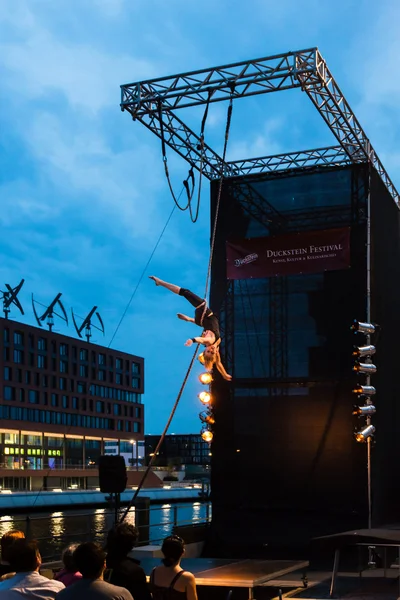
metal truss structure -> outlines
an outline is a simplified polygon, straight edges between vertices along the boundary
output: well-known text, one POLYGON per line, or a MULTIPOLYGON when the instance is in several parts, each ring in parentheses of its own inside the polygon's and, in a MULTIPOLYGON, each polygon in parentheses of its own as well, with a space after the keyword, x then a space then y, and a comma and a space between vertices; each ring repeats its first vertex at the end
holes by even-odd
POLYGON ((209 179, 219 178, 222 172, 226 178, 272 170, 323 165, 333 165, 363 162, 370 162, 378 172, 394 200, 399 203, 399 194, 331 73, 325 61, 316 47, 269 57, 241 62, 177 75, 134 83, 121 86, 121 109, 129 112, 134 119, 141 122, 184 158, 192 167, 202 171, 209 179), (179 109, 251 96, 280 91, 297 88, 307 94, 337 140, 338 146, 256 159, 251 158, 227 163, 175 114, 179 109))
MULTIPOLYGON (((399 206, 399 194, 317 48, 303 50, 135 83, 121 85, 121 110, 129 112, 133 119, 139 121, 188 162, 192 169, 196 169, 211 181, 224 177, 224 190, 238 201, 247 213, 270 231, 280 232, 295 230, 300 226, 318 228, 330 223, 338 225, 362 218, 363 207, 355 204, 349 209, 335 205, 318 211, 294 211, 289 215, 281 215, 271 203, 254 188, 251 176, 256 174, 291 173, 306 169, 312 170, 321 167, 341 167, 358 163, 368 163, 376 169, 395 202, 399 206), (225 101, 297 88, 308 96, 337 140, 337 145, 263 157, 248 157, 241 160, 226 161, 206 143, 203 137, 187 126, 177 113, 181 109, 225 101)), ((271 283, 270 298, 271 355, 270 360, 271 381, 281 381, 287 377, 287 285, 284 278, 278 278, 271 283)), ((225 361, 229 370, 234 365, 234 282, 229 282, 221 313, 221 329, 223 333, 225 361)), ((353 183, 353 198, 358 200, 360 181, 353 183)))

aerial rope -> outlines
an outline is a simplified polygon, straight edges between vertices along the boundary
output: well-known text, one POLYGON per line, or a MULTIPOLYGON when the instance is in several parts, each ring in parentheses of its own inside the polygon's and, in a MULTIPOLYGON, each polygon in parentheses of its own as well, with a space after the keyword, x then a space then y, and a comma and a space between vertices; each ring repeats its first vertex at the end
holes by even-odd
MULTIPOLYGON (((196 347, 182 384, 163 432, 138 486, 134 494, 122 516, 120 522, 124 521, 138 496, 153 465, 176 411, 183 392, 194 364, 199 347, 199 342, 196 347)), ((210 249, 210 254, 205 287, 204 298, 207 296, 210 280, 212 263, 215 245, 217 226, 223 185, 225 162, 230 130, 233 104, 233 86, 228 108, 222 161, 215 213, 210 249)), ((204 139, 204 128, 208 112, 208 103, 207 105, 202 124, 202 133, 204 139)), ((207 311, 207 303, 205 299, 203 314, 201 320, 202 322, 207 311)), ((163 157, 165 150, 165 142, 162 134, 163 150, 163 157)), ((174 194, 175 206, 183 210, 177 203, 174 194)), ((173 193, 168 174, 167 177, 170 187, 171 192, 173 193)), ((160 113, 160 123, 162 123, 162 116, 160 113)), ((166 173, 168 173, 168 167, 166 165, 166 173)), ((211 96, 210 92, 208 102, 211 96)), ((165 166, 167 161, 164 161, 165 166)))
POLYGON ((121 524, 128 514, 136 499, 153 465, 174 416, 177 408, 191 371, 198 351, 199 345, 197 345, 191 360, 184 379, 175 402, 163 432, 153 454, 150 458, 149 463, 133 496, 123 514, 120 520, 121 524))
POLYGON ((180 205, 179 200, 175 194, 170 177, 168 165, 168 161, 166 147, 164 124, 162 116, 162 103, 158 101, 158 117, 160 125, 161 148, 164 167, 166 177, 169 188, 176 207, 183 212, 189 209, 190 217, 193 224, 197 221, 199 214, 201 194, 204 160, 204 137, 205 127, 208 115, 210 101, 213 91, 209 90, 205 109, 201 124, 200 137, 200 142, 196 150, 200 151, 199 182, 196 207, 194 212, 192 208, 192 203, 195 187, 195 180, 193 166, 190 167, 187 178, 183 182, 187 197, 187 203, 183 206, 180 205))

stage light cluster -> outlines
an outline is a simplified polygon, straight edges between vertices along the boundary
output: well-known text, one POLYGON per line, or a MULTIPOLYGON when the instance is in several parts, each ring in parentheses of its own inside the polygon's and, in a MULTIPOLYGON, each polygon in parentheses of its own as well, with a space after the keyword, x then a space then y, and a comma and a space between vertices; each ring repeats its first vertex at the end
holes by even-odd
MULTIPOLYGON (((213 432, 212 427, 215 423, 215 419, 213 413, 213 408, 212 403, 213 399, 210 387, 211 384, 213 380, 212 374, 206 370, 199 375, 199 381, 204 385, 209 385, 209 391, 202 390, 198 395, 199 400, 204 406, 206 410, 203 411, 198 415, 202 423, 201 436, 205 442, 211 443, 213 439, 213 432)), ((201 353, 198 358, 199 362, 204 366, 204 353, 201 353)))
POLYGON ((357 442, 371 442, 375 433, 375 428, 371 421, 371 416, 376 413, 376 408, 373 403, 371 397, 376 394, 376 388, 371 385, 370 376, 377 372, 377 367, 372 361, 372 357, 376 352, 376 347, 371 344, 371 336, 377 332, 378 326, 370 323, 360 322, 355 320, 351 328, 355 334, 361 334, 365 336, 365 345, 355 346, 352 355, 355 361, 353 365, 353 372, 361 375, 365 375, 365 379, 353 389, 353 393, 358 396, 359 403, 353 407, 352 415, 359 418, 363 417, 366 419, 365 424, 361 429, 358 426, 353 434, 357 442))

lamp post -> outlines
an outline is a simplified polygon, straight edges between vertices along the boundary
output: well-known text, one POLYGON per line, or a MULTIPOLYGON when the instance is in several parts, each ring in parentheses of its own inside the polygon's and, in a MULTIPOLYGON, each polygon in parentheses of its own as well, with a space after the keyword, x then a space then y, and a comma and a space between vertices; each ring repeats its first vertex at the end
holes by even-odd
POLYGON ((130 440, 132 451, 132 455, 131 460, 132 468, 133 470, 134 462, 134 452, 135 440, 130 440))

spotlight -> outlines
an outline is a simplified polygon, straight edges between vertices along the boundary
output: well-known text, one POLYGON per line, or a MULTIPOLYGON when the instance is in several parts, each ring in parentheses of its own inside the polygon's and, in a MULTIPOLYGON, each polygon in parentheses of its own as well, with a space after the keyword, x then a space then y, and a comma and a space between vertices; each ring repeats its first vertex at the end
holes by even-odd
POLYGON ((364 373, 369 374, 377 372, 377 368, 374 364, 370 363, 356 363, 353 367, 353 371, 360 373, 364 373))
POLYGON ((361 417, 362 416, 368 416, 376 413, 376 409, 375 406, 371 405, 367 405, 361 406, 354 405, 352 415, 361 417))
POLYGON ((210 393, 205 391, 204 391, 200 393, 199 392, 198 397, 203 404, 208 404, 210 403, 212 398, 210 393))
POLYGON ((201 436, 204 441, 209 443, 212 441, 213 437, 213 433, 208 429, 204 429, 201 433, 201 436))
POLYGON ((199 417, 202 422, 206 424, 213 425, 215 422, 215 420, 213 416, 209 414, 208 414, 204 411, 199 414, 199 417))
POLYGON ((205 352, 203 352, 199 354, 198 358, 199 362, 203 365, 205 364, 204 353, 205 352))
POLYGON ((361 357, 371 356, 375 354, 376 350, 375 346, 371 345, 366 345, 368 346, 356 347, 355 347, 353 352, 353 356, 360 358, 361 357))
POLYGON ((353 388, 353 393, 360 395, 371 396, 376 394, 376 390, 375 387, 367 385, 358 385, 354 390, 353 388))
POLYGON ((363 333, 368 335, 373 334, 374 334, 376 330, 376 326, 372 324, 368 323, 360 322, 356 320, 355 319, 351 328, 354 332, 358 332, 363 333))
POLYGON ((355 437, 356 441, 361 442, 362 442, 366 441, 369 437, 373 435, 375 431, 375 427, 372 425, 367 425, 365 428, 360 431, 355 433, 355 437))
POLYGON ((212 376, 209 372, 205 372, 201 374, 200 373, 199 379, 201 383, 205 385, 210 384, 213 380, 212 376))

